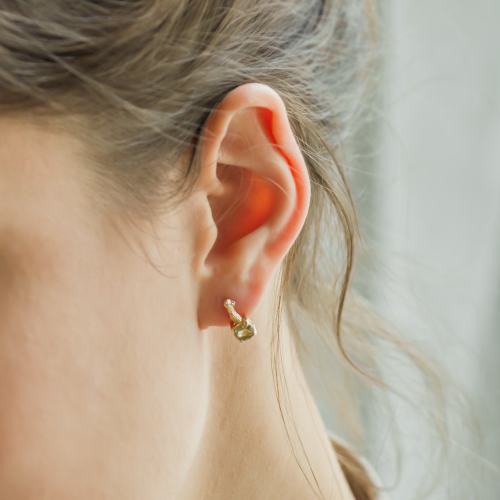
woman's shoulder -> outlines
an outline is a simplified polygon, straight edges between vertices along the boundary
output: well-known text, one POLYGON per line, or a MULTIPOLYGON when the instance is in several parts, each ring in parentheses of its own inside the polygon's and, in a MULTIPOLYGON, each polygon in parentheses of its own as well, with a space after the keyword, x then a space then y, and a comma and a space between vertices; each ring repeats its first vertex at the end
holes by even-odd
POLYGON ((360 455, 351 445, 331 432, 327 432, 345 476, 356 500, 372 500, 390 500, 375 469, 366 458, 360 455))

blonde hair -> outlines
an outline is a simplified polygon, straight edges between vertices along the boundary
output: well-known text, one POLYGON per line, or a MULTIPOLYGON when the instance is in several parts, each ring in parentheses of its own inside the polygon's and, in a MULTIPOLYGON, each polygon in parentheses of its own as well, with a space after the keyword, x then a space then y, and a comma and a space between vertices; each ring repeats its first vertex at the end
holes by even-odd
MULTIPOLYGON (((351 292, 351 280, 360 238, 358 218, 343 167, 338 160, 341 144, 360 115, 360 104, 369 90, 375 51, 375 29, 373 5, 367 0, 136 0, 122 1, 12 0, 0 2, 0 105, 5 111, 64 116, 88 143, 95 170, 108 195, 117 203, 146 213, 189 192, 199 170, 196 153, 183 171, 172 170, 188 147, 196 143, 207 117, 228 92, 243 83, 258 82, 268 85, 278 92, 285 103, 294 132, 308 166, 312 189, 312 202, 306 224, 283 264, 281 285, 276 307, 275 349, 278 353, 281 312, 285 308, 297 343, 301 344, 300 329, 316 334, 320 341, 359 373, 361 364, 376 377, 376 367, 366 333, 389 337, 384 327, 351 292)), ((375 486, 353 452, 337 443, 337 453, 356 500, 373 500, 376 496, 375 486)), ((274 358, 275 385, 284 415, 288 410, 278 354, 274 358)))

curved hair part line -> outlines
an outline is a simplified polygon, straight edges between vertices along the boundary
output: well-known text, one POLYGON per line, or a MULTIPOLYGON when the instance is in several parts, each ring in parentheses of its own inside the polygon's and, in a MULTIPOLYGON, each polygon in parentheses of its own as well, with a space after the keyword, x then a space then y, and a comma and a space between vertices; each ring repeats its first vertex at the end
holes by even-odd
MULTIPOLYGON (((45 0, 0 0, 0 111, 29 114, 40 119, 59 118, 88 144, 96 181, 103 194, 131 213, 147 216, 188 194, 200 169, 196 145, 207 116, 231 89, 249 82, 262 82, 277 91, 286 105, 290 121, 308 167, 312 188, 311 206, 304 228, 283 263, 276 305, 273 368, 276 391, 287 433, 294 431, 300 441, 289 404, 280 353, 279 332, 285 312, 298 347, 302 345, 299 330, 303 327, 357 374, 369 373, 368 378, 378 379, 373 347, 366 337, 368 333, 398 343, 353 294, 351 284, 358 246, 361 240, 357 213, 341 161, 341 145, 361 116, 363 99, 369 94, 376 52, 374 7, 371 0, 101 0, 45 0), (192 146, 193 156, 188 166, 174 168, 182 154, 192 146)), ((375 500, 377 490, 353 453, 344 450, 338 457, 357 500, 375 500)), ((316 490, 313 470, 310 484, 316 490)))

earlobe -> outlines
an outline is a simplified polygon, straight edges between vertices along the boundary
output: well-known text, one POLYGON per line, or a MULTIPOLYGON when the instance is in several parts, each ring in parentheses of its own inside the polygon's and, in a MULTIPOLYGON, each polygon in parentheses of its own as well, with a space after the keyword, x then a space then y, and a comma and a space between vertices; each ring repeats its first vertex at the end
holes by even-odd
POLYGON ((307 168, 290 126, 284 104, 278 94, 268 87, 260 84, 247 84, 230 92, 210 117, 205 128, 201 145, 201 170, 198 193, 204 192, 210 206, 213 223, 217 230, 215 242, 198 261, 203 263, 197 273, 199 281, 199 308, 198 315, 200 329, 228 325, 230 321, 224 306, 225 299, 232 298, 238 305, 240 314, 247 316, 256 308, 286 254, 300 232, 307 214, 310 192, 307 168))

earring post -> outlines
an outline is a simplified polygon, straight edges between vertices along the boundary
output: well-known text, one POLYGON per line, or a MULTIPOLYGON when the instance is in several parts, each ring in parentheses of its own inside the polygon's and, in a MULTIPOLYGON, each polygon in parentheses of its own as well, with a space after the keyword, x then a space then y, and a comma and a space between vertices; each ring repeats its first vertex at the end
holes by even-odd
POLYGON ((241 323, 243 319, 242 316, 237 313, 234 307, 235 307, 235 302, 229 299, 228 299, 224 302, 224 306, 227 310, 230 316, 233 323, 241 323))

